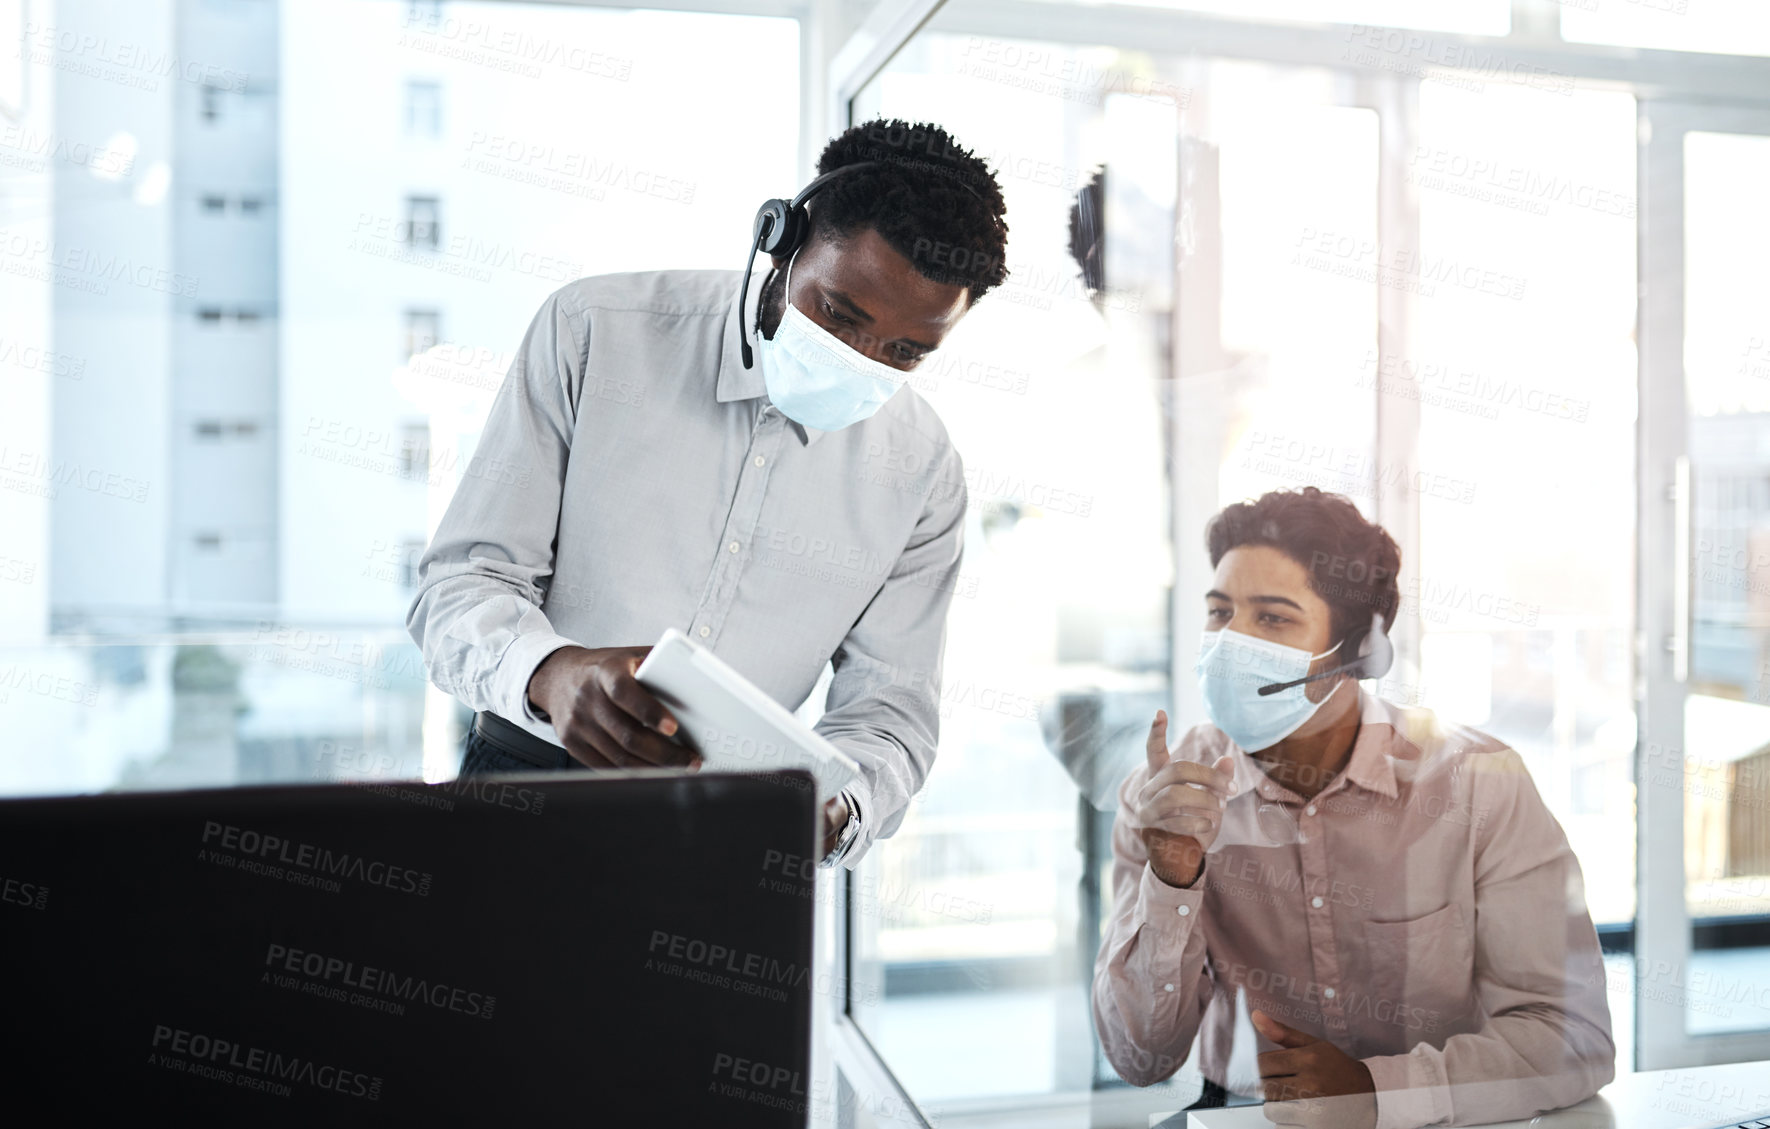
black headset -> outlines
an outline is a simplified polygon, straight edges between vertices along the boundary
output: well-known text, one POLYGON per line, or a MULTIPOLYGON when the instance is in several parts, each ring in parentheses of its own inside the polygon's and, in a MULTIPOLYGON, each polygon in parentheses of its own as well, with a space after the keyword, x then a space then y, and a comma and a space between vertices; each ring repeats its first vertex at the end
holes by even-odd
POLYGON ((1101 213, 1104 196, 1105 169, 1103 165, 1091 181, 1078 191, 1075 202, 1076 234, 1078 244, 1075 255, 1085 285, 1095 292, 1105 291, 1105 283, 1103 258, 1105 229, 1104 218, 1101 213))
POLYGON ((1378 679, 1388 672, 1393 663, 1394 651, 1383 624, 1380 613, 1373 613, 1369 626, 1362 626, 1351 631, 1344 641, 1356 657, 1349 661, 1319 673, 1290 681, 1271 684, 1259 687, 1257 693, 1261 696, 1267 696, 1289 688, 1327 678, 1356 669, 1356 677, 1362 679, 1378 679))
POLYGON ((744 317, 744 308, 755 255, 759 251, 775 256, 790 256, 802 246, 809 234, 810 224, 805 203, 831 179, 847 172, 874 167, 880 162, 864 161, 841 166, 815 178, 790 201, 777 198, 765 201, 757 212, 747 255, 738 309, 742 362, 746 369, 753 367, 753 358, 744 317))

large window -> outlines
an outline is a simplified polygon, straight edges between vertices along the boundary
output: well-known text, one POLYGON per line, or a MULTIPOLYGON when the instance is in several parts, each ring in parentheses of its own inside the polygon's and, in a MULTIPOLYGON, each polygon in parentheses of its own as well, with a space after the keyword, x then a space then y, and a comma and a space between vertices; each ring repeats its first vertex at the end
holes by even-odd
POLYGON ((1464 488, 1421 493, 1418 569, 1404 594, 1404 612, 1419 625, 1424 701, 1446 715, 1499 736, 1523 755, 1537 784, 1575 845, 1595 921, 1625 927, 1634 917, 1633 753, 1635 740, 1632 676, 1636 383, 1636 103, 1624 92, 1579 90, 1558 94, 1526 88, 1461 89, 1450 83, 1427 83, 1420 90, 1420 143, 1408 159, 1407 180, 1419 195, 1422 261, 1456 265, 1419 298, 1415 350, 1385 362, 1385 394, 1418 399, 1420 452, 1457 471, 1464 488))
POLYGON ((738 244, 761 200, 791 191, 799 178, 799 68, 753 63, 797 57, 799 24, 792 19, 457 0, 229 0, 149 5, 72 2, 30 5, 37 26, 19 56, 20 4, 0 9, 0 377, 0 718, 14 738, 0 755, 0 793, 453 772, 460 744, 458 708, 431 689, 403 624, 416 554, 474 453, 480 424, 534 311, 549 292, 584 274, 677 267, 738 268, 738 244), (141 59, 187 59, 190 81, 140 73, 141 59), (98 66, 81 42, 129 46, 98 66))
POLYGON ((1770 9, 1749 0, 1562 0, 1561 31, 1569 41, 1709 53, 1770 55, 1770 9))
POLYGON ((1383 27, 1449 30, 1484 35, 1504 35, 1510 24, 1510 0, 1131 0, 1140 5, 1257 20, 1318 24, 1353 24, 1383 27))

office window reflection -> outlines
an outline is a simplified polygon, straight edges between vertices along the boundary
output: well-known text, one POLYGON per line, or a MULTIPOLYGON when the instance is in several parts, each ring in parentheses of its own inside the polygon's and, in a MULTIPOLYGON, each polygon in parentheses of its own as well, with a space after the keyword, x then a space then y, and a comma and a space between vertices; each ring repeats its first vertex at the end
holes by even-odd
MULTIPOLYGON (((976 1100, 1033 1102, 1092 1090, 1096 1070, 1086 996, 1099 901, 1077 842, 1098 832, 1099 812, 1140 747, 1149 716, 1168 696, 1169 502, 1165 472, 1171 441, 1167 422, 1178 184, 1174 136, 1182 101, 1177 86, 1149 96, 1103 94, 1081 101, 965 73, 963 36, 921 36, 863 94, 854 113, 940 121, 995 167, 1010 213, 1009 281, 985 298, 911 380, 940 413, 965 459, 970 500, 965 561, 953 599, 942 685, 941 752, 931 779, 894 838, 878 844, 857 873, 853 944, 858 1021, 914 1098, 935 1117, 976 1100)), ((1111 52, 1039 43, 1057 57, 1112 64, 1111 52)))

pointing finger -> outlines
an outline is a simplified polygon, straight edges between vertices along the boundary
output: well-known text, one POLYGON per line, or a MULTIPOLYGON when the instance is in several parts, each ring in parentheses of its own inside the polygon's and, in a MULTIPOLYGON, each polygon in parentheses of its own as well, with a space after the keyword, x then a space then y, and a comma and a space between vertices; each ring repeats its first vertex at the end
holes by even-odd
POLYGON ((1150 769, 1152 774, 1167 766, 1170 760, 1166 742, 1168 719, 1166 712, 1158 709, 1146 742, 1146 752, 1150 769))

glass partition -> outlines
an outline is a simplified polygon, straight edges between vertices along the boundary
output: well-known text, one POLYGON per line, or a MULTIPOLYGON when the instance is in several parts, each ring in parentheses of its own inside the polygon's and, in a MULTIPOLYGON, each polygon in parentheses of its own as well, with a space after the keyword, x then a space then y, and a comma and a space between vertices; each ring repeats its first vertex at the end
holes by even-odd
POLYGON ((1129 56, 1094 48, 1000 41, 979 52, 967 37, 941 33, 939 16, 861 93, 855 115, 936 120, 995 167, 1009 206, 1009 281, 986 296, 913 381, 938 410, 964 456, 970 501, 965 562, 949 617, 938 767, 897 835, 877 845, 856 875, 851 944, 857 984, 870 984, 853 1016, 908 1091, 932 1118, 983 1103, 993 1108, 1079 1096, 1081 1122, 1096 1074, 1086 992, 1100 910, 1099 882, 1078 846, 1093 836, 1168 684, 1167 599, 1172 577, 1166 472, 1173 441, 1167 420, 1178 190, 1175 133, 1186 95, 1172 76, 1129 56), (982 56, 1040 51, 1057 67, 1132 72, 1151 80, 1138 92, 1048 87, 982 56))
MULTIPOLYGON (((925 393, 944 416, 974 476, 965 579, 951 612, 940 759, 901 832, 876 846, 853 882, 854 1019, 928 1118, 1038 1115, 1048 1124, 1127 1125, 1186 1106, 1202 1085, 1192 1063, 1148 1091, 1125 1087, 1095 1047, 1088 992, 1102 921, 1111 911, 1109 838, 1117 784, 1135 765, 1154 708, 1168 708, 1181 729, 1205 720, 1190 663, 1210 574, 1203 525, 1223 504, 1306 484, 1344 494, 1403 542, 1404 583, 1395 672, 1365 689, 1490 732, 1519 750, 1582 863, 1590 907, 1610 949, 1626 954, 1634 920, 1636 318, 1636 99, 1574 82, 1502 84, 1444 69, 1409 75, 991 35, 983 9, 956 0, 941 7, 855 98, 850 115, 937 119, 996 167, 1009 201, 1011 278, 955 334, 954 349, 1027 368, 1026 394, 984 400, 933 382, 925 393), (1103 297, 1086 304, 1085 267, 1061 241, 1093 175, 1104 169, 1103 297), (1004 463, 1094 497, 1086 515, 1019 505, 1007 516, 987 477, 1004 463), (1132 602, 1145 604, 1137 653, 1114 651, 1110 626, 1132 602), (1149 547, 1139 521, 1164 523, 1165 545, 1149 547), (1045 413, 1040 397, 1068 389, 1068 407, 1045 413)), ((1633 1060, 1630 963, 1616 955, 1608 967, 1620 1064, 1633 1060)), ((1243 1010, 1231 1074, 1252 1072, 1252 1033, 1243 1010)))
POLYGON ((1111 913, 1108 841, 1119 782, 1138 762, 1156 708, 1170 709, 1181 727, 1204 720, 1191 681, 1191 643, 1202 623, 1203 521, 1224 503, 1277 487, 1319 483, 1375 508, 1375 384, 1350 391, 1321 372, 1354 373, 1377 349, 1377 120, 1331 72, 945 32, 965 6, 946 5, 859 95, 852 115, 936 119, 996 168, 1009 204, 1011 279, 968 315, 921 390, 936 406, 965 456, 971 503, 965 568, 949 620, 940 760, 901 831, 875 847, 853 883, 854 1018, 930 1120, 971 1110, 1038 1109, 1045 1123, 1086 1125, 1118 1090, 1126 1115, 1188 1103, 1202 1084, 1190 1067, 1155 1092, 1127 1093, 1095 1048, 1088 994, 1103 921, 1111 913), (942 377, 982 363, 1014 376, 993 390, 942 377), (1099 251, 1078 233, 1092 208, 1100 208, 1099 251))

